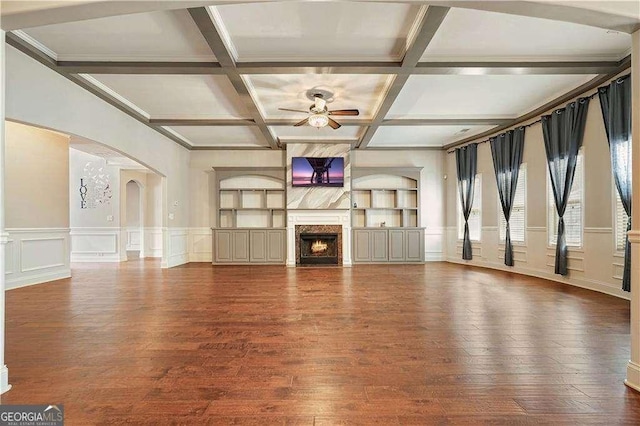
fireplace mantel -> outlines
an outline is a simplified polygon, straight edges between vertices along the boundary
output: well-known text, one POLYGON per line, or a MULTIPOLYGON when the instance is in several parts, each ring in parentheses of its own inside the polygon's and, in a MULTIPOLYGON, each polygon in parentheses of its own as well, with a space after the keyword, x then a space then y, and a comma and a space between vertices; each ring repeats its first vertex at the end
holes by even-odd
POLYGON ((342 225, 342 266, 349 267, 352 265, 351 256, 351 233, 350 210, 346 209, 320 210, 293 210, 289 209, 287 215, 287 266, 292 267, 296 267, 296 242, 295 225, 342 225))

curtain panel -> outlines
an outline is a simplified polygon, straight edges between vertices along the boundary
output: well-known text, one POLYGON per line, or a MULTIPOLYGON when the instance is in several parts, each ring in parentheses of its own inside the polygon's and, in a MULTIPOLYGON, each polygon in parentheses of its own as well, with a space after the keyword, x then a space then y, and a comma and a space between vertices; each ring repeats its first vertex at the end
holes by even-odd
MULTIPOLYGON (((631 77, 626 75, 611 82, 608 86, 600 87, 598 91, 601 108, 610 151, 611 164, 616 188, 627 216, 627 233, 631 228, 631 222, 632 172, 632 159, 631 155, 632 145, 631 77)), ((625 244, 624 271, 622 285, 623 291, 630 291, 631 246, 626 236, 625 244)))
POLYGON ((506 223, 505 248, 505 255, 504 262, 506 266, 514 266, 513 249, 510 236, 510 227, 509 222, 517 185, 520 168, 522 161, 524 143, 525 127, 520 128, 512 130, 490 139, 491 149, 497 186, 501 204, 502 211, 504 215, 506 223))
POLYGON ((467 260, 472 260, 472 249, 469 231, 468 221, 472 208, 474 195, 475 179, 477 167, 477 144, 472 144, 455 149, 458 184, 458 188, 460 196, 460 203, 464 219, 464 231, 462 259, 467 260))
POLYGON ((590 98, 580 98, 576 101, 570 103, 564 108, 558 109, 551 114, 542 116, 541 119, 548 167, 554 198, 554 202, 559 219, 557 230, 557 236, 555 262, 555 274, 568 275, 567 262, 568 250, 565 237, 565 226, 563 218, 573 182, 578 153, 582 144, 590 98))

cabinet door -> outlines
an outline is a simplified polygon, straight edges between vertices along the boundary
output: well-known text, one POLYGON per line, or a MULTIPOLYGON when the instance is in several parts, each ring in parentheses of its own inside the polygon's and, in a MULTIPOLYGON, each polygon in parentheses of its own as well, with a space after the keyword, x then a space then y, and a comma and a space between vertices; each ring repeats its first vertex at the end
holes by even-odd
POLYGON ((217 263, 227 263, 232 262, 232 253, 233 249, 232 244, 232 231, 214 230, 214 245, 213 249, 214 253, 214 261, 217 263))
POLYGON ((236 230, 232 232, 232 238, 233 242, 232 247, 232 262, 247 262, 250 260, 249 249, 249 230, 236 230))
POLYGON ((353 246, 354 262, 364 262, 371 261, 370 240, 370 230, 353 230, 353 246))
POLYGON ((405 230, 394 229, 389 231, 389 262, 400 262, 405 260, 405 230))
POLYGON ((285 259, 285 240, 286 230, 268 230, 266 235, 267 235, 266 251, 267 253, 267 262, 284 263, 285 259))
POLYGON ((380 230, 370 230, 370 245, 371 261, 378 262, 388 261, 388 232, 385 228, 380 230))
POLYGON ((409 229, 402 232, 405 232, 406 248, 405 257, 406 261, 417 262, 424 262, 424 229, 409 229))
POLYGON ((267 262, 267 230, 250 230, 250 242, 249 246, 250 250, 250 262, 267 262))

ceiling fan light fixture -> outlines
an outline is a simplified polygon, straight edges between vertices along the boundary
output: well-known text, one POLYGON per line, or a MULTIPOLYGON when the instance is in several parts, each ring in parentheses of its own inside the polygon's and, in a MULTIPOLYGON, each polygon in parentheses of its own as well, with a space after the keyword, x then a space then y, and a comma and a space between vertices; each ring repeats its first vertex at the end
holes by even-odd
POLYGON ((329 119, 327 115, 323 114, 311 114, 308 118, 308 124, 312 126, 317 128, 321 128, 327 126, 329 122, 329 119))

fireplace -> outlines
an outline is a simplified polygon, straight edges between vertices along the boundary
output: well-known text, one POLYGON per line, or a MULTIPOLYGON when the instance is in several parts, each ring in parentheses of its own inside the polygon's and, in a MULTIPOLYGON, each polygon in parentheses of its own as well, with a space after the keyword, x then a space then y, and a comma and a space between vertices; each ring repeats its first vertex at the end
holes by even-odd
POLYGON ((338 234, 332 233, 323 234, 319 233, 302 233, 299 235, 300 253, 299 263, 302 265, 338 265, 338 234))
POLYGON ((342 227, 339 225, 295 225, 295 264, 299 266, 307 266, 314 265, 319 266, 342 265, 343 261, 342 246, 342 227))

